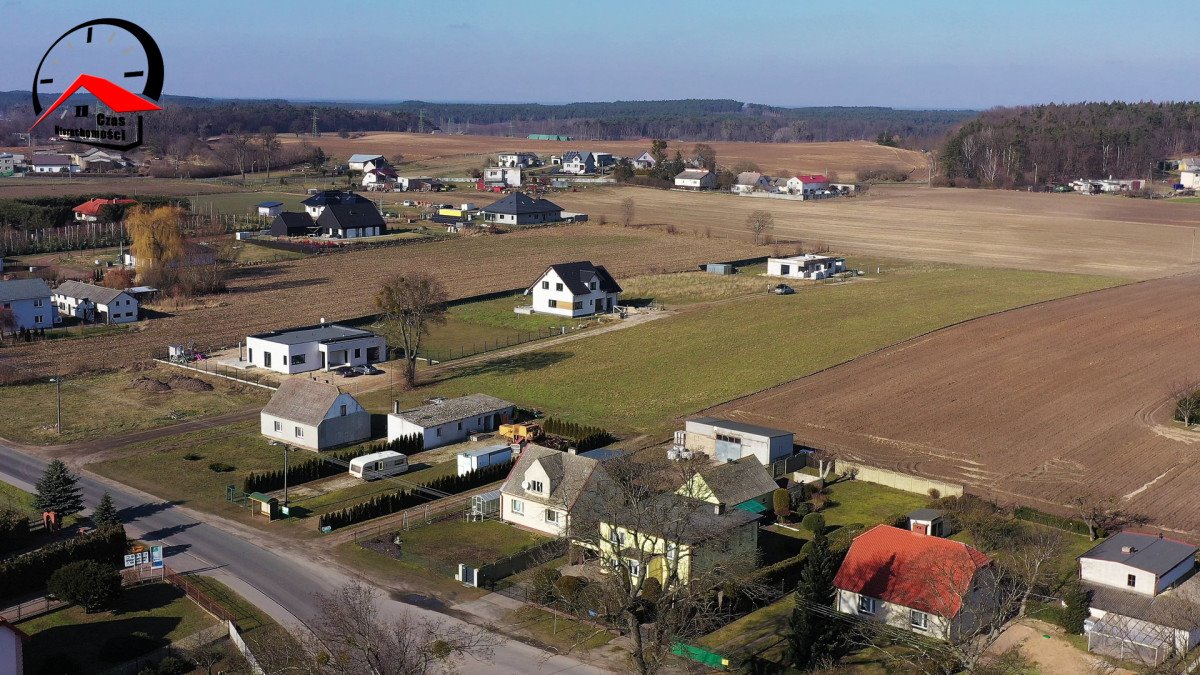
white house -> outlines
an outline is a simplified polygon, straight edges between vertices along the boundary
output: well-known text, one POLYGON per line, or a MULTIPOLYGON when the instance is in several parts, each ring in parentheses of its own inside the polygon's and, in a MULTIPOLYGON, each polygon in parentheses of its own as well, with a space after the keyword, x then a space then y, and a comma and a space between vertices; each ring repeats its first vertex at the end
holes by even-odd
POLYGON ((796 279, 820 280, 845 271, 845 259, 813 254, 805 254, 784 258, 768 258, 768 264, 767 275, 796 279))
POLYGON ((387 163, 383 155, 376 154, 352 154, 347 162, 348 170, 363 172, 387 163))
POLYGON ((0 177, 5 177, 12 176, 15 171, 16 162, 14 154, 9 153, 0 153, 0 177))
POLYGON ((79 171, 94 173, 104 172, 127 167, 132 163, 118 152, 102 150, 98 148, 92 148, 83 152, 70 155, 71 163, 77 166, 79 171))
POLYGON ((139 320, 139 303, 136 298, 122 290, 93 285, 71 280, 62 283, 52 291, 52 303, 62 315, 77 318, 87 322, 114 324, 132 323, 139 320))
POLYGON ((273 218, 281 214, 284 206, 283 202, 277 201, 266 201, 256 205, 258 215, 273 218))
POLYGON ((765 466, 793 454, 794 437, 792 432, 710 417, 697 417, 685 421, 685 447, 694 452, 703 452, 718 461, 730 461, 753 455, 765 466))
POLYGON ((394 170, 386 166, 382 166, 377 168, 372 168, 364 171, 361 183, 362 187, 368 189, 392 189, 397 182, 398 178, 394 170))
POLYGON ((1085 589, 1089 592, 1089 620, 1084 624, 1091 650, 1123 657, 1136 654, 1138 660, 1158 663, 1175 653, 1188 651, 1200 644, 1200 576, 1194 576, 1197 547, 1158 535, 1129 532, 1120 532, 1103 541, 1079 557, 1079 573, 1085 589))
POLYGON ((0 673, 12 675, 20 675, 24 673, 23 651, 25 643, 29 641, 29 636, 20 629, 10 623, 0 616, 0 673))
POLYGON ((260 432, 266 437, 294 446, 316 451, 363 442, 371 438, 371 416, 352 395, 341 391, 337 386, 304 378, 290 378, 283 381, 260 414, 260 432))
POLYGON ((73 208, 74 219, 78 222, 99 222, 104 216, 103 208, 107 206, 128 205, 137 204, 136 200, 130 199, 111 199, 93 198, 73 208))
POLYGON ((732 192, 738 194, 744 194, 756 191, 769 191, 771 184, 770 178, 758 172, 743 172, 737 175, 735 183, 731 188, 732 192))
POLYGON ((397 189, 401 191, 426 192, 442 190, 442 182, 438 179, 425 176, 423 177, 397 177, 397 189))
POLYGON ((332 324, 322 324, 318 325, 263 333, 246 337, 246 362, 254 366, 286 374, 292 374, 318 370, 329 370, 343 365, 356 366, 383 361, 386 357, 385 339, 369 331, 332 324))
POLYGON ((674 187, 694 190, 713 189, 717 188, 717 179, 715 173, 704 169, 686 169, 674 177, 674 187))
POLYGON ((648 152, 644 152, 633 160, 632 164, 635 169, 644 170, 653 168, 656 166, 657 162, 653 156, 648 152))
POLYGON ((498 166, 502 167, 513 168, 533 167, 539 165, 539 158, 535 153, 529 152, 507 152, 498 154, 498 166))
POLYGON ((546 199, 539 198, 534 199, 521 192, 514 192, 482 209, 485 222, 510 225, 544 224, 561 221, 563 210, 560 206, 546 199))
POLYGON ((570 514, 599 464, 596 459, 535 445, 527 445, 501 488, 501 519, 509 523, 553 536, 561 536, 568 533, 570 514))
POLYGON ((598 167, 596 156, 592 152, 569 151, 562 156, 561 165, 561 172, 578 175, 590 173, 594 173, 598 167))
POLYGON ((484 394, 473 394, 449 399, 435 399, 426 405, 401 411, 397 402, 393 402, 393 412, 388 415, 387 431, 389 441, 420 434, 425 450, 466 440, 471 434, 495 431, 500 425, 511 421, 515 414, 515 404, 484 394))
POLYGON ((30 164, 33 172, 38 173, 49 173, 78 172, 78 165, 73 165, 69 156, 62 154, 36 154, 31 157, 30 164))
POLYGON ((483 170, 483 178, 485 185, 490 187, 494 186, 509 187, 520 187, 522 183, 522 172, 520 167, 514 167, 501 166, 497 167, 488 167, 483 170))
POLYGON ((827 177, 823 175, 818 174, 816 175, 800 175, 789 178, 788 183, 789 190, 792 194, 803 195, 812 195, 823 190, 828 190, 829 186, 829 181, 827 177))
POLYGON ((993 617, 996 597, 990 558, 976 549, 960 542, 885 525, 878 525, 855 538, 834 579, 836 611, 864 620, 877 621, 938 639, 957 639, 971 635, 993 617))
POLYGON ((525 293, 532 297, 533 312, 572 317, 590 316, 597 313, 610 312, 616 307, 622 289, 603 266, 592 264, 589 260, 551 265, 525 293))
POLYGON ((1184 187, 1186 189, 1200 189, 1200 169, 1195 170, 1185 171, 1181 172, 1180 182, 1184 187))
POLYGON ((1185 157, 1187 158, 1182 158, 1177 161, 1177 168, 1181 171, 1200 171, 1200 157, 1185 157))
POLYGON ((0 281, 0 307, 11 310, 15 323, 15 330, 25 329, 32 330, 52 328, 55 322, 56 312, 51 301, 51 291, 45 281, 39 278, 15 280, 0 281))

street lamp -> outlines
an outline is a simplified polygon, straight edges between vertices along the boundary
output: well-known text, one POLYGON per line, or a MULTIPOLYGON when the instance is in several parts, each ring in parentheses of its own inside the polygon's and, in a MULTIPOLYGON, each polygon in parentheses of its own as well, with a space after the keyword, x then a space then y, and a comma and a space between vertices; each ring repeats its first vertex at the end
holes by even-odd
POLYGON ((61 394, 61 384, 64 378, 61 376, 50 378, 50 382, 56 384, 56 399, 57 421, 56 427, 57 433, 61 435, 62 431, 62 417, 61 394))
POLYGON ((289 455, 291 448, 289 444, 276 441, 269 441, 269 445, 278 446, 282 446, 284 450, 283 459, 284 459, 283 480, 283 506, 288 507, 288 477, 289 455))

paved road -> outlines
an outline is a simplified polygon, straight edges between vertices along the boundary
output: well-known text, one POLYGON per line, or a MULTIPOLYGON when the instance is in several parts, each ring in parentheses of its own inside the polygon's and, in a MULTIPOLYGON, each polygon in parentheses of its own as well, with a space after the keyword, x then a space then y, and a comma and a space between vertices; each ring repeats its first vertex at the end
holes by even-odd
MULTIPOLYGON (((203 571, 220 579, 279 622, 286 624, 312 620, 316 612, 314 594, 328 592, 348 582, 350 578, 339 571, 296 556, 285 556, 259 546, 247 537, 239 536, 204 522, 204 516, 129 488, 120 488, 85 474, 80 479, 86 503, 95 505, 105 490, 110 492, 129 533, 145 541, 157 541, 164 544, 169 566, 180 572, 203 571)), ((574 658, 549 655, 538 649, 514 640, 506 640, 496 650, 491 663, 469 662, 460 669, 469 673, 598 673, 607 671, 574 658)), ((0 480, 29 491, 44 471, 45 461, 0 443, 0 480)), ((385 612, 395 615, 411 612, 448 622, 459 621, 440 613, 385 597, 382 602, 385 612)))

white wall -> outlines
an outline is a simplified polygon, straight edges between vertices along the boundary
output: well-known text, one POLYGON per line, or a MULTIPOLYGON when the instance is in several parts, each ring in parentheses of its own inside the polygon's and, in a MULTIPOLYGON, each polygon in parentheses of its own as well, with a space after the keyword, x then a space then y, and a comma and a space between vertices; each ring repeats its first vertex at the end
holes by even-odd
POLYGON ((378 336, 365 336, 360 338, 322 345, 317 342, 311 342, 287 345, 256 337, 248 337, 246 343, 246 356, 248 361, 256 366, 287 374, 306 372, 322 369, 322 354, 326 353, 326 369, 347 365, 353 366, 364 365, 370 362, 367 357, 368 349, 372 347, 378 347, 378 360, 385 360, 385 340, 378 336), (265 366, 265 353, 271 353, 271 366, 265 366), (303 363, 296 363, 296 357, 302 357, 303 363), (354 350, 358 350, 357 357, 354 350))
POLYGON ((606 292, 599 289, 600 282, 598 278, 595 280, 597 288, 584 295, 573 295, 567 286, 552 268, 534 286, 531 294, 534 312, 569 317, 588 316, 597 313, 600 301, 611 300, 613 307, 618 303, 619 294, 606 292), (549 301, 554 300, 558 306, 550 308, 549 301), (575 302, 582 303, 578 309, 574 307, 575 302), (562 284, 562 290, 558 289, 558 284, 562 284))
POLYGON ((319 432, 316 426, 301 424, 271 415, 264 412, 260 414, 260 433, 269 438, 291 445, 311 450, 319 450, 319 432), (276 422, 281 427, 278 432, 275 428, 276 422), (297 428, 302 435, 297 436, 297 428))
POLYGON ((718 425, 707 424, 689 420, 685 422, 685 446, 690 450, 715 456, 716 440, 716 433, 741 438, 742 457, 753 455, 765 466, 792 453, 794 437, 788 435, 772 438, 733 430, 723 429, 718 425))
POLYGON ((562 536, 567 531, 568 516, 565 510, 547 506, 538 502, 526 499, 522 496, 501 492, 501 519, 506 522, 531 529, 552 536, 562 536), (547 522, 544 515, 548 509, 558 512, 558 523, 547 522), (514 499, 522 505, 523 513, 516 513, 512 509, 514 499))
POLYGON ((890 603, 880 599, 875 600, 876 610, 874 615, 860 614, 858 610, 859 594, 838 588, 835 602, 836 610, 842 613, 859 617, 866 620, 878 621, 922 635, 927 635, 937 638, 945 638, 950 621, 933 614, 929 614, 929 631, 916 630, 912 627, 910 621, 910 608, 897 604, 890 603))
MULTIPOLYGON (((122 293, 115 298, 112 306, 104 304, 96 304, 94 315, 90 320, 115 324, 129 323, 138 321, 139 313, 137 300, 126 294, 122 293)), ((55 293, 52 297, 52 301, 64 316, 84 318, 80 309, 80 299, 55 293)))
POLYGON ((1180 183, 1187 189, 1200 189, 1200 171, 1185 171, 1181 173, 1180 183))
POLYGON ((51 298, 49 294, 43 298, 14 300, 1 305, 10 308, 13 313, 17 329, 23 328, 27 329, 52 328, 57 311, 51 302, 51 298))
POLYGON ((462 441, 477 432, 496 431, 495 415, 500 414, 502 424, 507 419, 512 419, 515 409, 507 408, 448 422, 441 425, 426 428, 413 423, 394 413, 389 413, 387 433, 389 441, 415 434, 422 434, 425 450, 462 441))
POLYGON ((11 629, 7 627, 0 627, 0 673, 15 675, 23 674, 23 644, 21 638, 11 629))
POLYGON ((782 258, 769 258, 767 276, 782 276, 788 278, 816 280, 827 278, 833 274, 845 271, 844 262, 839 262, 836 258, 825 261, 798 261, 782 258), (789 271, 785 274, 782 270, 785 265, 789 271))
POLYGON ((1153 597, 1156 593, 1156 582, 1155 575, 1149 572, 1136 569, 1119 562, 1101 560, 1086 558, 1080 558, 1080 570, 1081 580, 1153 597), (1136 586, 1130 587, 1127 583, 1127 577, 1130 573, 1136 577, 1136 586))

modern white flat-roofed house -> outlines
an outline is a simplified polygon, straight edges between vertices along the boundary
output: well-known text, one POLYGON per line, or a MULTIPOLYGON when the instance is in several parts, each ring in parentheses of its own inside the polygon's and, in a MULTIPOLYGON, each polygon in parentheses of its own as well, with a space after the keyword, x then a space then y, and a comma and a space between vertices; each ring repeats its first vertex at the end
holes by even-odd
POLYGON ((842 272, 846 271, 845 259, 836 257, 811 254, 805 254, 784 258, 769 258, 767 262, 767 275, 796 279, 820 280, 842 272))
POLYGON ((713 189, 717 188, 717 178, 715 173, 704 169, 686 169, 674 177, 674 187, 679 188, 696 190, 713 189))
POLYGON ((541 224, 561 221, 563 209, 549 200, 540 198, 534 199, 521 192, 514 192, 482 209, 485 222, 512 225, 541 224))
POLYGON ((1200 575, 1195 574, 1197 547, 1158 535, 1125 531, 1113 535, 1079 557, 1079 577, 1089 595, 1089 620, 1084 623, 1090 650, 1125 658, 1135 655, 1134 661, 1157 664, 1174 654, 1184 653, 1200 645, 1200 575))
POLYGON ((316 451, 358 443, 369 439, 371 434, 370 413, 363 408, 352 395, 341 391, 337 386, 303 378, 289 378, 280 385, 260 414, 261 434, 269 438, 290 445, 316 451))
POLYGON ((534 312, 570 317, 579 317, 614 311, 622 289, 602 265, 593 265, 589 260, 551 265, 526 292, 532 299, 534 312))
POLYGON ((77 281, 65 281, 53 290, 52 302, 62 315, 81 319, 86 322, 116 324, 136 322, 139 318, 139 304, 136 298, 122 290, 88 284, 77 281))
POLYGON ((26 329, 31 330, 52 328, 57 314, 51 300, 52 293, 45 281, 39 278, 15 280, 0 281, 0 308, 10 309, 16 324, 14 330, 26 329))
POLYGON ((592 458, 535 445, 528 445, 522 452, 501 488, 501 519, 512 524, 554 536, 567 534, 571 511, 600 462, 592 458))
POLYGON ((275 331, 249 336, 246 341, 246 361, 252 365, 287 374, 292 374, 318 370, 329 370, 343 365, 354 366, 375 363, 386 359, 386 344, 383 338, 369 331, 332 324, 320 325, 275 331))
POLYGON ((535 153, 529 152, 507 152, 498 154, 498 166, 503 167, 515 167, 520 168, 537 166, 539 163, 539 158, 535 153))
POLYGON ((277 201, 266 201, 256 205, 257 213, 260 216, 271 217, 275 217, 281 214, 284 206, 283 202, 277 201))
POLYGON ((393 411, 388 417, 388 440, 394 440, 420 434, 425 450, 465 440, 472 434, 497 430, 500 425, 511 421, 515 414, 515 404, 484 394, 473 394, 449 399, 436 399, 426 405, 405 410, 399 410, 398 402, 393 404, 393 411))
POLYGON ((794 436, 792 432, 710 417, 697 417, 685 421, 685 447, 694 452, 703 452, 721 462, 734 461, 746 456, 754 456, 765 466, 793 454, 794 436))
POLYGON ((996 602, 995 581, 988 556, 968 545, 940 537, 925 535, 887 525, 878 525, 855 538, 834 580, 836 590, 835 609, 842 613, 884 623, 937 639, 959 639, 972 634, 993 617, 996 602))
POLYGON ((352 154, 347 161, 348 170, 353 171, 365 171, 387 163, 383 155, 375 154, 352 154))

